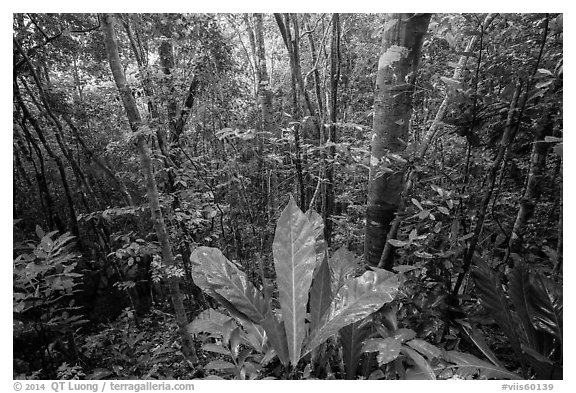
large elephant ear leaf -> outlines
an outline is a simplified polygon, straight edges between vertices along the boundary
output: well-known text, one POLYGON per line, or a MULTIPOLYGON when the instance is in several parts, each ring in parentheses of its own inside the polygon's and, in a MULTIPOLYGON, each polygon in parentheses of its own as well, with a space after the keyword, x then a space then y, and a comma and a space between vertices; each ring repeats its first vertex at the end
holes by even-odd
POLYGON ((536 329, 547 333, 555 337, 562 346, 563 328, 563 300, 561 286, 540 274, 536 274, 530 286, 529 295, 530 300, 529 303, 536 329))
POLYGON ((325 259, 321 262, 320 267, 314 277, 310 291, 309 301, 310 307, 310 329, 313 330, 319 325, 323 316, 330 305, 332 299, 331 284, 331 274, 327 259, 325 259))
POLYGON ((525 357, 533 368, 536 374, 537 379, 552 379, 554 380, 563 379, 563 370, 562 366, 552 361, 538 352, 532 348, 523 345, 522 348, 525 354, 525 357))
POLYGON ((361 270, 361 265, 357 257, 345 247, 341 247, 335 252, 329 260, 329 264, 333 274, 333 283, 332 290, 335 294, 344 283, 347 280, 355 276, 357 272, 361 270))
POLYGON ((276 273, 280 304, 288 345, 288 349, 291 363, 295 366, 300 358, 302 343, 306 333, 305 321, 306 307, 314 269, 316 264, 315 236, 313 226, 291 197, 289 202, 283 211, 278 221, 273 246, 274 263, 276 273))
POLYGON ((365 319, 358 321, 344 327, 339 330, 339 336, 342 347, 342 355, 346 372, 346 379, 355 379, 358 366, 363 353, 362 351, 364 342, 372 332, 371 318, 365 318, 365 319))
POLYGON ((192 272, 194 281, 199 287, 215 297, 219 301, 227 308, 233 305, 232 313, 236 310, 255 323, 259 323, 265 316, 268 310, 268 306, 263 296, 248 279, 247 276, 228 260, 224 256, 221 251, 215 248, 205 247, 198 247, 192 254, 190 258, 192 265, 192 272))
POLYGON ((261 321, 261 325, 266 332, 268 341, 283 365, 287 366, 290 362, 286 335, 283 323, 278 321, 277 317, 272 310, 269 310, 266 316, 266 318, 261 321))
POLYGON ((529 293, 530 285, 529 272, 526 265, 522 262, 516 264, 509 277, 509 291, 510 299, 519 318, 523 327, 523 331, 530 346, 535 347, 537 346, 536 334, 531 316, 529 293))
POLYGON ((321 216, 314 209, 309 209, 305 214, 311 224, 313 229, 313 233, 315 240, 316 259, 316 263, 314 273, 315 277, 320 267, 326 256, 326 252, 327 246, 324 237, 324 228, 325 226, 321 216))
POLYGON ((303 354, 308 353, 330 337, 334 335, 342 328, 366 317, 394 299, 398 291, 399 282, 397 276, 390 272, 380 269, 377 271, 367 271, 362 276, 348 280, 335 295, 331 303, 329 308, 326 312, 321 325, 311 334, 303 354))
POLYGON ((517 356, 521 357, 521 353, 520 342, 516 328, 514 319, 500 283, 500 280, 486 264, 481 259, 476 259, 476 265, 472 270, 472 276, 476 285, 476 289, 482 305, 500 327, 509 340, 517 356))

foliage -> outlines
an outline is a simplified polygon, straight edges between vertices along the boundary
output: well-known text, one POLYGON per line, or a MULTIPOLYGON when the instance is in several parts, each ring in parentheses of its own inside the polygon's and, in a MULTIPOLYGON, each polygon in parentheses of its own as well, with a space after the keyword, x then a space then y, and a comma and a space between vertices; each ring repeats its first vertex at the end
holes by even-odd
POLYGON ((263 36, 274 132, 263 129, 257 15, 249 14, 116 14, 114 24, 122 66, 141 117, 159 192, 159 200, 176 264, 168 267, 161 257, 138 154, 119 93, 113 82, 97 14, 14 13, 13 18, 13 209, 16 225, 14 233, 14 374, 19 378, 263 378, 513 378, 505 369, 531 379, 561 376, 562 348, 563 14, 434 14, 423 42, 419 71, 408 79, 414 91, 405 153, 384 155, 385 171, 405 170, 411 187, 403 191, 397 231, 389 237, 396 275, 364 266, 367 185, 374 112, 374 83, 383 33, 389 17, 381 14, 291 14, 287 25, 299 46, 297 63, 292 63, 274 14, 261 14, 263 36), (165 281, 176 278, 184 295, 191 331, 207 351, 198 348, 199 360, 193 367, 181 356, 176 324, 165 308, 169 294, 165 281), (372 311, 379 303, 367 293, 388 286, 396 289, 393 311, 372 311), (532 206, 518 249, 511 246, 516 219, 523 206, 532 206), (473 280, 468 280, 467 254, 483 260, 488 267, 473 267, 473 280), (292 192, 306 214, 284 206, 292 192), (526 195, 528 180, 536 173, 535 195, 526 195), (362 352, 365 342, 375 342, 382 351, 362 352), (514 136, 504 150, 502 136, 508 128, 514 136), (425 154, 418 151, 435 129, 425 154), (532 153, 536 144, 542 148, 538 161, 532 153), (502 162, 493 168, 502 149, 502 162))
POLYGON ((369 379, 377 379, 385 377, 395 379, 521 379, 518 375, 499 366, 480 359, 471 354, 455 350, 445 350, 417 337, 416 332, 406 328, 398 328, 398 322, 393 308, 389 308, 384 312, 382 321, 373 321, 378 334, 374 337, 367 339, 362 346, 362 352, 377 352, 376 359, 379 367, 369 375, 369 379))
POLYGON ((521 359, 525 375, 527 370, 524 366, 529 363, 538 379, 562 379, 562 347, 563 307, 562 294, 554 282, 538 273, 531 273, 523 263, 517 264, 508 276, 508 297, 503 290, 499 280, 485 262, 478 260, 473 271, 473 275, 482 304, 510 341, 517 356, 521 359))
POLYGON ((279 219, 274 242, 274 253, 280 310, 274 311, 263 295, 238 268, 224 257, 219 250, 201 247, 195 250, 191 257, 194 267, 194 276, 197 284, 215 298, 232 314, 243 320, 260 325, 266 333, 269 343, 282 363, 296 368, 300 359, 331 337, 337 334, 340 329, 363 319, 387 303, 393 300, 398 289, 398 276, 379 269, 366 272, 359 277, 347 279, 332 297, 329 290, 331 281, 324 278, 331 275, 322 253, 318 259, 315 250, 316 238, 312 223, 291 198, 279 219), (310 314, 310 321, 321 321, 309 333, 305 322, 306 304, 323 303, 327 306, 311 307, 310 311, 321 315, 310 314), (321 264, 313 282, 314 269, 319 260, 321 264), (321 298, 309 298, 309 293, 321 298), (322 285, 326 290, 315 289, 322 285))
POLYGON ((101 327, 98 332, 85 335, 79 345, 83 356, 84 370, 87 379, 179 379, 190 374, 190 365, 179 356, 178 327, 173 317, 158 309, 153 310, 136 324, 134 310, 127 308, 118 319, 101 327))
MULTIPOLYGON (((261 326, 256 325, 249 321, 240 319, 235 319, 211 309, 208 309, 198 315, 188 328, 192 334, 207 333, 203 338, 202 350, 223 355, 225 360, 216 359, 211 361, 204 366, 205 370, 218 372, 236 379, 254 379, 259 376, 262 367, 268 363, 275 354, 266 339, 265 332, 261 326)), ((209 375, 208 379, 216 377, 209 375)))
POLYGON ((39 340, 40 345, 39 352, 45 368, 49 369, 54 366, 54 344, 66 335, 74 332, 80 326, 86 322, 73 297, 78 278, 83 275, 76 272, 77 256, 72 250, 73 238, 68 232, 57 237, 57 231, 46 233, 37 225, 36 232, 39 241, 28 241, 15 245, 18 254, 13 263, 13 306, 15 335, 17 339, 39 340))

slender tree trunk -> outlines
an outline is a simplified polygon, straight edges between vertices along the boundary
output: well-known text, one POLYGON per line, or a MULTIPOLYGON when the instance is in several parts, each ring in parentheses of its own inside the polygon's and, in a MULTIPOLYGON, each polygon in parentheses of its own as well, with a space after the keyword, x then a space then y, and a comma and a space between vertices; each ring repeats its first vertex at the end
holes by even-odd
MULTIPOLYGON (((337 143, 337 137, 336 128, 338 100, 337 102, 339 78, 340 78, 340 24, 339 13, 334 13, 332 21, 332 37, 330 51, 330 78, 329 105, 329 123, 330 121, 328 140, 333 143, 337 143)), ((326 171, 327 184, 326 185, 326 204, 324 220, 325 226, 325 238, 328 244, 331 245, 332 223, 330 218, 335 212, 335 188, 334 179, 333 160, 335 156, 335 147, 331 146, 328 151, 328 157, 330 162, 327 166, 326 171)))
POLYGON ((307 206, 306 201, 306 190, 302 165, 300 145, 300 125, 296 123, 301 119, 301 115, 298 84, 297 81, 297 68, 294 51, 294 42, 292 39, 292 34, 290 28, 290 18, 288 14, 284 15, 284 20, 281 14, 274 14, 276 20, 284 42, 288 52, 289 56, 291 72, 292 110, 292 119, 294 123, 295 153, 295 158, 294 162, 296 171, 296 176, 300 190, 300 205, 303 209, 307 206))
POLYGON ((56 229, 63 233, 66 230, 55 210, 53 201, 47 184, 45 166, 43 155, 41 150, 36 141, 32 136, 25 123, 25 118, 18 120, 21 128, 24 133, 24 137, 31 146, 29 149, 29 154, 25 156, 34 167, 36 176, 36 181, 39 191, 41 201, 46 201, 41 203, 43 207, 46 206, 47 211, 46 216, 49 229, 56 229), (38 163, 37 165, 34 159, 31 150, 34 150, 38 159, 38 163))
POLYGON ((36 100, 31 90, 22 78, 21 81, 29 94, 29 96, 38 109, 40 113, 45 112, 48 119, 52 122, 55 127, 55 137, 59 148, 69 164, 74 174, 79 185, 79 192, 84 205, 87 211, 92 211, 88 203, 88 199, 91 199, 95 206, 99 207, 99 202, 95 195, 94 191, 89 183, 86 175, 74 157, 72 152, 65 141, 64 131, 62 125, 53 112, 44 88, 40 79, 33 68, 31 72, 36 82, 42 105, 36 100))
POLYGON ((512 231, 509 243, 510 252, 518 252, 522 246, 526 224, 532 216, 540 196, 542 179, 546 168, 546 158, 549 148, 549 143, 544 141, 545 137, 552 135, 553 125, 551 114, 542 118, 538 126, 531 152, 530 165, 525 191, 520 201, 520 205, 512 231))
MULTIPOLYGON (((430 144, 437 132, 439 126, 446 113, 450 99, 450 96, 447 92, 439 108, 433 121, 418 148, 418 155, 419 161, 423 159, 430 144)), ((458 81, 466 65, 469 55, 473 50, 478 39, 479 35, 473 35, 470 39, 464 51, 464 55, 460 56, 457 67, 455 68, 452 79, 458 81)), ((481 27, 483 34, 498 14, 490 13, 485 18, 481 27)))
MULTIPOLYGON (((263 14, 257 13, 254 16, 254 34, 249 34, 251 45, 253 44, 257 77, 257 94, 261 112, 261 131, 265 132, 262 137, 262 142, 261 146, 263 151, 264 146, 264 142, 268 140, 270 136, 280 138, 281 136, 281 129, 276 124, 274 119, 273 102, 273 94, 270 85, 270 80, 267 68, 264 35, 264 31, 263 14)), ((270 172, 266 180, 266 172, 261 169, 263 190, 267 188, 267 192, 262 194, 267 195, 267 201, 268 221, 273 216, 276 209, 276 200, 275 191, 277 182, 277 178, 275 165, 271 162, 270 167, 270 172)), ((262 150, 259 159, 259 165, 263 165, 262 150)))
POLYGON ((247 58, 251 69, 254 83, 254 94, 257 100, 258 98, 258 90, 259 86, 258 79, 258 57, 256 48, 255 27, 253 27, 250 21, 249 14, 243 14, 243 20, 246 26, 246 33, 248 36, 250 47, 251 54, 248 53, 248 51, 244 45, 240 33, 238 33, 239 39, 246 53, 247 58))
POLYGON ((170 38, 164 38, 161 43, 158 50, 160 62, 162 69, 162 71, 166 77, 170 88, 170 95, 168 99, 167 110, 171 134, 170 139, 174 139, 172 135, 175 135, 177 131, 176 127, 178 119, 178 106, 176 98, 176 90, 174 86, 172 72, 175 66, 173 46, 170 38))
POLYGON ((26 120, 31 124, 48 154, 55 162, 59 172, 65 196, 70 217, 69 223, 71 233, 77 237, 77 244, 80 249, 82 249, 82 240, 79 236, 79 230, 77 222, 77 216, 74 202, 64 166, 59 156, 54 153, 47 141, 45 137, 42 129, 38 123, 37 119, 33 117, 23 100, 16 80, 13 80, 14 95, 23 113, 23 124, 26 120))
POLYGON ((62 117, 74 135, 76 139, 86 154, 97 166, 103 170, 106 175, 108 175, 117 187, 118 191, 123 195, 127 206, 134 206, 132 198, 126 187, 125 183, 123 181, 103 160, 95 154, 93 150, 89 148, 83 138, 82 138, 78 129, 67 115, 62 114, 62 117))
MULTIPOLYGON (((561 194, 560 201, 559 211, 558 232, 558 237, 556 250, 557 258, 556 263, 554 267, 554 273, 559 276, 562 271, 563 259, 563 207, 562 188, 563 190, 562 183, 562 179, 560 181, 560 196, 561 194)), ((562 177, 562 166, 560 166, 560 176, 562 177)))
MULTIPOLYGON (((148 75, 147 62, 144 60, 148 58, 142 52, 137 49, 138 47, 134 40, 130 24, 130 16, 127 16, 123 23, 131 43, 131 47, 139 69, 141 77, 141 81, 145 95, 148 101, 147 103, 148 109, 152 119, 159 119, 158 107, 154 101, 154 93, 152 84, 148 75)), ((163 156, 163 160, 168 178, 168 192, 171 193, 174 191, 174 178, 173 174, 170 170, 170 156, 168 146, 166 131, 163 127, 156 123, 156 127, 155 128, 158 146, 163 156)), ((160 52, 160 62, 167 59, 160 52)), ((162 43, 160 49, 162 49, 162 43)), ((168 36, 170 35, 168 31, 168 36)))
MULTIPOLYGON (((151 162, 151 155, 144 136, 141 132, 142 121, 133 96, 127 82, 120 62, 113 23, 114 19, 113 15, 107 14, 101 16, 107 54, 113 76, 122 99, 132 131, 137 135, 138 148, 148 196, 153 224, 162 250, 163 259, 168 266, 175 266, 175 261, 161 209, 159 200, 159 196, 151 162)), ((192 340, 186 329, 188 321, 179 286, 178 278, 171 276, 168 280, 171 297, 183 342, 183 353, 193 361, 197 360, 192 340)))
POLYGON ((515 115, 518 110, 518 101, 521 89, 521 85, 518 80, 516 87, 510 106, 508 113, 504 132, 500 141, 498 152, 488 172, 487 178, 487 182, 480 206, 478 207, 478 211, 472 238, 464 255, 463 270, 458 277, 452 293, 452 299, 455 303, 460 288, 473 260, 474 253, 480 237, 490 200, 492 196, 500 168, 507 150, 511 144, 514 136, 513 125, 515 115))
POLYGON ((273 95, 270 89, 270 81, 266 63, 266 55, 264 38, 263 15, 258 13, 254 14, 255 24, 255 38, 257 58, 258 88, 258 94, 262 115, 262 131, 268 132, 273 136, 280 137, 279 128, 275 125, 273 113, 273 95))
POLYGON ((412 112, 412 100, 413 86, 420 58, 422 44, 431 16, 430 14, 393 14, 391 18, 385 25, 382 42, 382 50, 378 66, 374 104, 373 136, 372 136, 366 224, 365 257, 368 264, 372 266, 378 265, 386 242, 386 237, 399 206, 404 185, 404 165, 397 155, 405 150, 408 137, 408 128, 412 112))

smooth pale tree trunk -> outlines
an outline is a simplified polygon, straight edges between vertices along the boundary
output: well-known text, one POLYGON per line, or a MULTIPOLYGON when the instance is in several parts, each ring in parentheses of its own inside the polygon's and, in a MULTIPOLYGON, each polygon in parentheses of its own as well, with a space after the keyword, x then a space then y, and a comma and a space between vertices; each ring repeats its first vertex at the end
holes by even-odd
POLYGON ((254 95, 258 101, 258 70, 257 68, 258 64, 258 60, 256 50, 256 43, 254 27, 250 20, 249 14, 243 14, 243 20, 246 27, 245 31, 248 37, 249 41, 250 49, 250 54, 243 43, 241 34, 238 31, 239 40, 241 43, 245 52, 253 75, 254 87, 254 95))
MULTIPOLYGON (((175 266, 176 264, 161 210, 158 191, 153 170, 150 151, 143 133, 144 129, 140 115, 130 88, 127 83, 123 69, 120 61, 113 23, 114 19, 113 15, 106 14, 101 16, 107 55, 111 70, 117 87, 120 93, 124 107, 126 111, 132 132, 136 135, 137 144, 146 185, 146 189, 150 207, 152 220, 157 237, 161 246, 163 259, 167 266, 175 266)), ((188 321, 179 284, 179 279, 173 276, 168 278, 170 294, 183 342, 183 353, 193 361, 198 361, 194 349, 192 340, 186 329, 188 321)))
MULTIPOLYGON (((447 92, 440 106, 432 123, 419 145, 415 158, 416 163, 421 162, 424 158, 429 147, 437 134, 440 124, 446 113, 451 96, 447 92)), ((388 233, 386 240, 395 239, 403 219, 407 202, 409 200, 412 188, 417 181, 417 172, 411 169, 407 176, 399 209, 388 233)), ((459 58, 458 65, 454 71, 452 79, 458 82, 468 60, 469 56, 478 40, 479 35, 473 35, 470 39, 464 51, 465 54, 459 58)), ((394 248, 391 244, 387 242, 384 247, 380 261, 378 266, 388 269, 392 268, 393 262, 394 248)), ((481 26, 483 34, 498 14, 491 13, 486 16, 481 26)))
MULTIPOLYGON (((339 13, 334 13, 332 20, 332 35, 330 49, 330 86, 328 100, 329 121, 330 125, 328 129, 328 140, 333 143, 337 143, 337 127, 336 129, 338 102, 337 100, 338 92, 338 87, 340 76, 340 22, 339 13)), ((330 218, 335 212, 335 193, 334 170, 333 160, 335 156, 335 147, 331 146, 328 151, 330 164, 327 164, 326 173, 327 182, 325 192, 325 202, 324 217, 325 229, 324 236, 329 246, 331 244, 332 224, 330 218)))
POLYGON ((413 84, 420 59, 422 45, 431 16, 430 14, 393 14, 384 26, 381 54, 378 65, 374 104, 373 136, 372 136, 367 210, 366 217, 365 258, 369 265, 378 266, 386 241, 386 237, 399 206, 404 185, 404 166, 401 160, 397 160, 389 155, 404 152, 408 138, 408 129, 412 111, 413 84))
POLYGON ((518 252, 522 246, 526 225, 532 216, 534 212, 541 193, 541 186, 542 180, 546 167, 546 158, 550 144, 544 140, 546 136, 552 135, 553 123, 550 114, 549 114, 541 119, 537 128, 537 132, 532 147, 528 177, 525 191, 521 199, 519 208, 510 238, 509 245, 510 252, 518 252))
POLYGON ((255 43, 256 47, 257 63, 256 67, 258 75, 258 94, 260 106, 262 114, 262 130, 276 137, 280 137, 279 130, 280 129, 275 126, 273 114, 273 95, 270 89, 270 81, 266 63, 266 55, 264 38, 263 15, 259 13, 254 14, 255 28, 255 43))

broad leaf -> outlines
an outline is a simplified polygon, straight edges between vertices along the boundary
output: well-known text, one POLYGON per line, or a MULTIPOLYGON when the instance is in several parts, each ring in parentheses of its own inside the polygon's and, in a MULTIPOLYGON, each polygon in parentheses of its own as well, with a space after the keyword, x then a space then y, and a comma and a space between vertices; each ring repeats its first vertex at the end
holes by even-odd
POLYGON ((266 318, 261 321, 261 325, 266 332, 268 340, 282 364, 286 366, 290 362, 289 356, 287 340, 283 323, 278 321, 272 310, 269 310, 266 316, 266 318))
POLYGON ((316 263, 314 273, 315 277, 321 264, 325 258, 326 249, 327 249, 326 243, 324 237, 324 223, 321 216, 315 210, 309 209, 305 214, 312 226, 313 230, 313 234, 315 239, 316 263))
POLYGON ((477 259, 477 265, 472 268, 472 275, 476 284, 476 288, 482 304, 491 316, 500 327, 509 340, 517 356, 521 357, 520 342, 515 323, 499 279, 483 261, 477 259))
POLYGON ((516 374, 487 362, 476 357, 470 354, 464 353, 457 351, 447 351, 444 356, 446 360, 452 363, 458 367, 460 375, 468 376, 478 372, 480 376, 489 379, 522 379, 519 375, 516 374))
POLYGON ((330 305, 332 299, 331 284, 331 273, 329 268, 327 259, 324 259, 320 265, 318 271, 313 280, 311 288, 309 301, 310 305, 310 320, 311 324, 310 329, 312 331, 319 325, 323 316, 330 305))
POLYGON ((207 370, 217 370, 215 371, 232 370, 236 368, 236 366, 235 365, 229 362, 220 360, 216 360, 209 362, 204 368, 207 370))
POLYGON ((525 340, 531 347, 536 347, 537 343, 534 326, 531 318, 531 314, 529 302, 529 293, 530 283, 528 270, 523 262, 516 264, 510 275, 509 291, 510 299, 519 318, 522 323, 525 340))
POLYGON ((203 311, 187 326, 187 330, 190 334, 195 335, 202 332, 207 332, 220 335, 224 335, 223 328, 224 324, 233 318, 218 312, 212 309, 207 310, 203 311))
POLYGON ((377 359, 380 366, 387 364, 395 360, 399 356, 402 346, 401 341, 393 337, 389 337, 385 338, 377 338, 366 340, 361 352, 378 352, 377 359))
POLYGON ((398 277, 393 273, 383 270, 376 271, 367 271, 360 277, 348 280, 342 287, 334 297, 330 306, 323 319, 323 325, 314 331, 310 337, 304 353, 308 353, 327 339, 337 333, 341 328, 366 317, 383 306, 383 305, 392 301, 396 295, 398 290, 398 277))
POLYGON ((204 351, 208 351, 228 356, 232 355, 231 354, 229 350, 225 348, 220 345, 209 343, 205 344, 200 348, 204 351))
POLYGON ((358 321, 346 326, 339 330, 340 341, 342 348, 342 355, 346 372, 346 379, 355 379, 356 371, 362 355, 362 351, 363 343, 372 332, 371 323, 371 318, 365 318, 364 320, 358 321))
POLYGON ((400 329, 394 333, 394 338, 398 340, 402 343, 406 342, 406 341, 414 339, 416 336, 416 331, 415 333, 412 329, 402 328, 400 329))
POLYGON ((240 328, 236 328, 231 332, 229 343, 230 341, 230 351, 235 359, 236 357, 237 359, 240 349, 240 345, 242 344, 246 345, 246 341, 242 338, 243 333, 241 329, 240 328))
POLYGON ((246 332, 244 337, 248 343, 252 346, 252 348, 261 353, 265 352, 265 348, 267 341, 266 332, 260 324, 255 324, 249 320, 245 319, 238 320, 246 332))
POLYGON ((559 340, 560 345, 562 345, 563 335, 562 329, 563 327, 563 299, 560 285, 537 273, 529 290, 529 303, 537 330, 543 331, 553 336, 559 340))
POLYGON ((549 359, 542 355, 532 348, 522 345, 522 349, 525 353, 525 357, 534 369, 536 374, 537 379, 552 379, 556 380, 562 378, 563 371, 561 366, 555 364, 549 359))
POLYGON ((296 204, 292 196, 289 202, 278 220, 273 246, 274 261, 281 308, 291 364, 296 365, 300 357, 302 345, 306 332, 305 321, 306 307, 314 269, 316 262, 315 239, 313 226, 296 204))
POLYGON ((332 289, 333 293, 336 293, 344 283, 348 279, 353 277, 361 268, 360 263, 354 254, 345 247, 341 247, 335 252, 329 260, 329 264, 333 274, 333 282, 332 289))
POLYGON ((481 331, 478 329, 468 325, 464 323, 460 323, 463 330, 470 339, 491 362, 497 366, 504 367, 497 357, 485 341, 481 331))
POLYGON ((195 283, 202 289, 210 293, 211 291, 215 292, 231 304, 239 311, 255 323, 259 323, 264 318, 268 308, 267 304, 264 300, 263 296, 248 279, 244 273, 240 271, 237 267, 225 258, 221 251, 215 248, 205 247, 198 247, 192 254, 190 258, 192 265, 192 272, 195 283))
POLYGON ((406 342, 406 346, 407 345, 418 352, 423 355, 430 360, 437 358, 441 358, 443 354, 442 350, 435 346, 421 339, 416 338, 406 342))
POLYGON ((422 372, 426 379, 435 380, 436 376, 434 371, 428 362, 419 353, 412 349, 407 346, 402 346, 401 351, 403 353, 407 356, 412 359, 417 368, 422 372))

